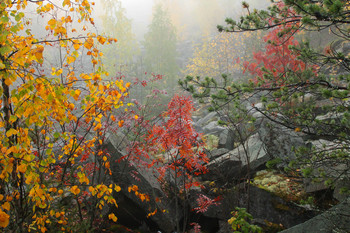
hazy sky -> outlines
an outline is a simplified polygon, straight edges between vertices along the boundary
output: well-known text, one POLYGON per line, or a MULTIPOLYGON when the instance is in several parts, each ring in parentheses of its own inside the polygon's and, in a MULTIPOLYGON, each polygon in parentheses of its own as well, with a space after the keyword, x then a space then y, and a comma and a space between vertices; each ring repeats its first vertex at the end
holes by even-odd
POLYGON ((134 31, 139 36, 143 35, 147 30, 147 26, 151 20, 152 18, 152 12, 153 4, 154 4, 153 0, 122 0, 123 7, 126 8, 127 12, 127 17, 131 19, 132 19, 134 31))
MULTIPOLYGON (((196 30, 196 27, 203 32, 203 27, 206 27, 215 32, 217 24, 224 24, 225 17, 237 17, 244 12, 241 6, 242 0, 121 0, 122 6, 126 9, 127 17, 132 20, 133 26, 133 30, 139 40, 142 40, 144 33, 148 30, 148 26, 152 19, 152 12, 153 6, 157 3, 163 3, 169 7, 168 11, 171 11, 171 18, 175 20, 174 24, 178 29, 178 34, 183 32, 188 34, 196 30)), ((245 0, 250 4, 252 8, 265 8, 269 1, 265 0, 245 0)), ((99 14, 102 13, 100 9, 99 0, 96 0, 96 9, 99 14)), ((180 38, 184 36, 179 35, 180 38)))

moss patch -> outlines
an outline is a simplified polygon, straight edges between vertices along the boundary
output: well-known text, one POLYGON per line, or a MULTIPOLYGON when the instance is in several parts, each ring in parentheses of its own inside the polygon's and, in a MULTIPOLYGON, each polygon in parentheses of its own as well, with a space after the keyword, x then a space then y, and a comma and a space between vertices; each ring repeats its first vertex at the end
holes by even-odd
POLYGON ((292 201, 298 203, 306 197, 306 193, 303 189, 303 185, 294 178, 290 178, 283 174, 281 174, 276 171, 263 170, 256 173, 256 175, 253 180, 253 184, 258 187, 273 193, 281 197, 287 201, 292 201))

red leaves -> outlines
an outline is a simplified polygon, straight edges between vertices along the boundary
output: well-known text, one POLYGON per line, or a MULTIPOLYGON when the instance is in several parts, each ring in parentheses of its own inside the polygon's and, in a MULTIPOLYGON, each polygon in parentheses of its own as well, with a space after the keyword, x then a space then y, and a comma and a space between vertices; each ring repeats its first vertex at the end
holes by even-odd
MULTIPOLYGON (((269 32, 264 38, 266 45, 264 51, 255 53, 253 62, 243 62, 244 72, 248 70, 252 74, 255 76, 252 81, 257 84, 262 81, 261 85, 265 87, 285 85, 288 81, 288 72, 299 73, 303 71, 307 68, 306 64, 302 61, 298 59, 299 54, 291 48, 299 45, 298 41, 295 40, 293 36, 296 31, 295 27, 297 25, 290 23, 286 23, 269 32), (268 81, 264 75, 265 74, 269 75, 268 81)), ((293 19, 294 15, 293 11, 289 9, 285 9, 283 3, 278 3, 277 6, 281 9, 283 9, 284 14, 288 15, 288 19, 293 19)), ((316 71, 317 67, 312 67, 312 68, 316 76, 316 71)))
POLYGON ((196 200, 198 205, 199 206, 193 209, 196 210, 197 213, 203 213, 207 211, 209 207, 215 205, 213 206, 218 206, 220 204, 219 202, 221 198, 222 197, 218 197, 214 199, 212 199, 202 194, 199 194, 198 198, 196 200))
POLYGON ((187 189, 193 186, 197 186, 200 185, 192 181, 192 176, 194 176, 205 173, 208 169, 204 166, 208 161, 206 154, 202 151, 203 143, 199 141, 199 134, 193 129, 191 115, 194 110, 192 100, 188 97, 175 95, 169 103, 168 106, 168 110, 162 115, 166 117, 166 121, 159 125, 155 125, 143 139, 142 143, 136 143, 131 152, 134 154, 134 158, 138 158, 139 163, 149 161, 143 165, 150 167, 156 165, 159 175, 158 180, 161 182, 165 175, 165 171, 173 171, 174 177, 186 176, 187 183, 183 186, 187 189))

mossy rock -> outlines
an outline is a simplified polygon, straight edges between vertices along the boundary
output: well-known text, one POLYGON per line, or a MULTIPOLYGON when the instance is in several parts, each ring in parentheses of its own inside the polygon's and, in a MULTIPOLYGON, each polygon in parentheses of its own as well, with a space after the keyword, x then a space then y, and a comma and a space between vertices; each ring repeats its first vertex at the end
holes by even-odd
POLYGON ((306 197, 306 193, 303 189, 303 184, 296 179, 295 178, 291 178, 285 175, 273 170, 263 170, 256 173, 256 175, 253 180, 253 184, 258 187, 273 193, 279 196, 288 201, 293 201, 298 203, 306 197))

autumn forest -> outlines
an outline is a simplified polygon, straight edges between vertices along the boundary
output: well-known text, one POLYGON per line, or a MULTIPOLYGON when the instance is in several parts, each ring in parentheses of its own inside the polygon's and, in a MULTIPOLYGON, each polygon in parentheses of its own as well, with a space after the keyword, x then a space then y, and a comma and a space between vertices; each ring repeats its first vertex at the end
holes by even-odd
POLYGON ((0 0, 0 232, 113 232, 156 233, 297 232, 350 232, 350 226, 350 3, 346 0, 279 0, 275 1, 183 0, 150 0, 144 1, 104 0, 0 0))

